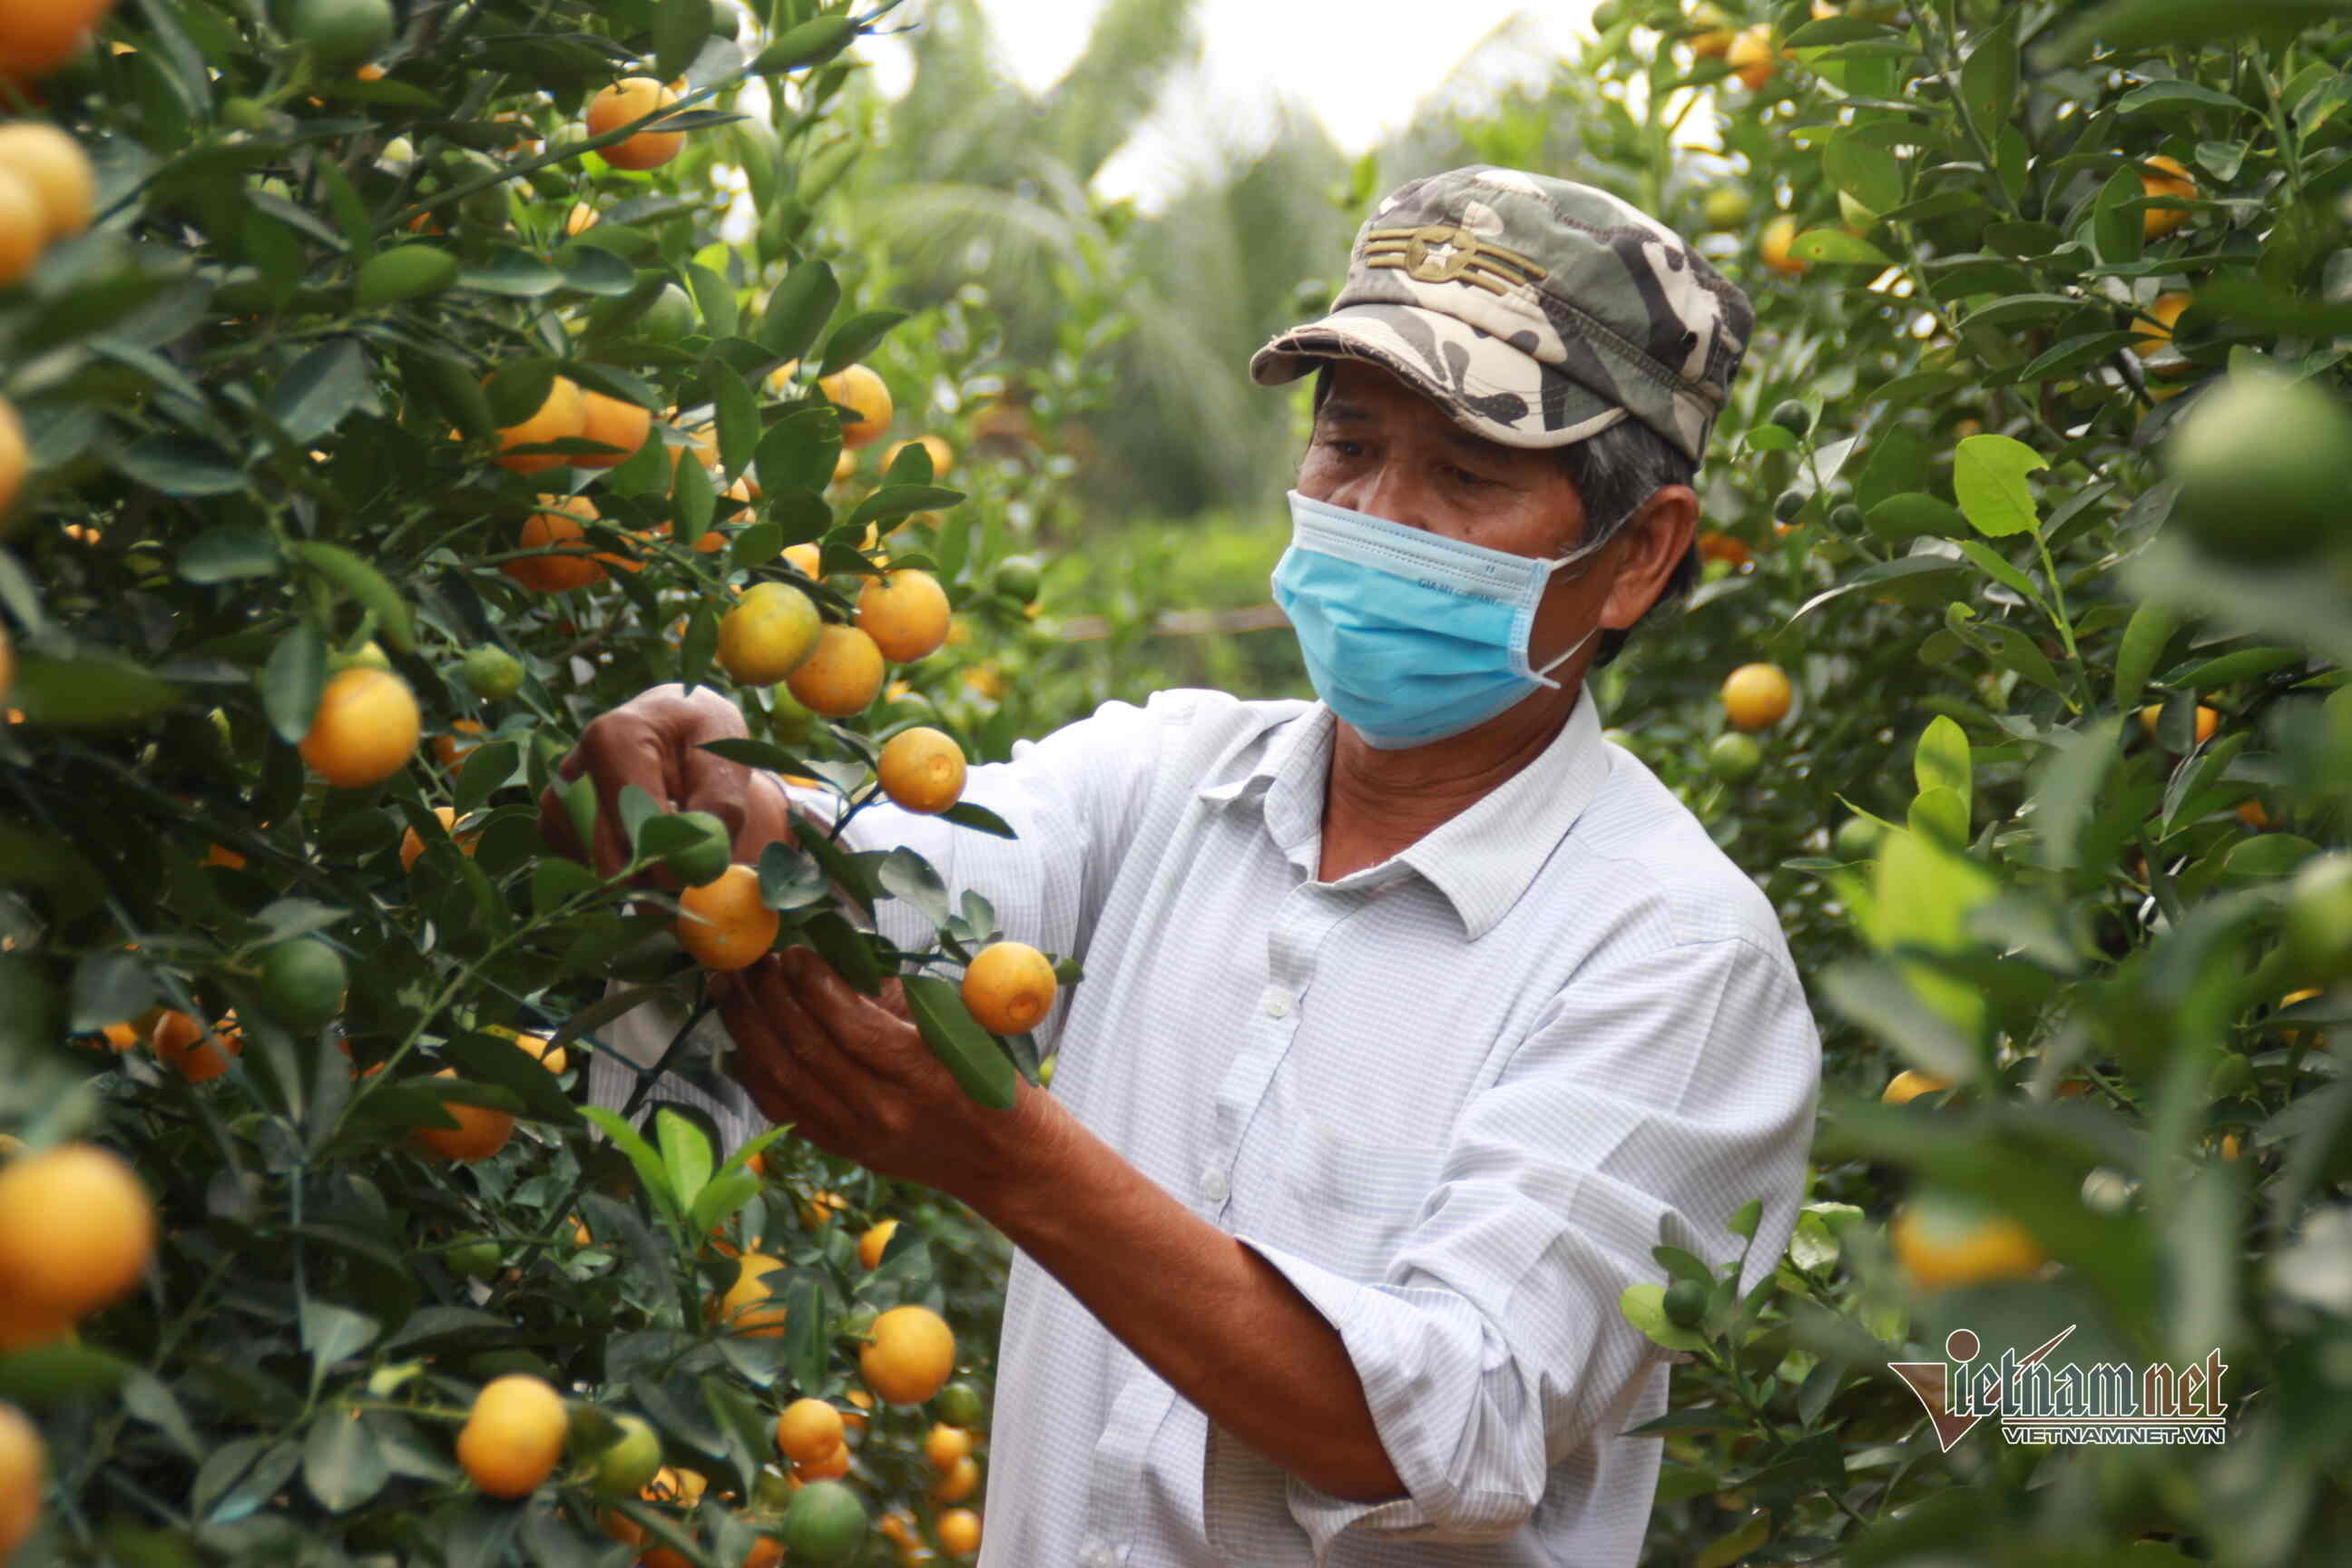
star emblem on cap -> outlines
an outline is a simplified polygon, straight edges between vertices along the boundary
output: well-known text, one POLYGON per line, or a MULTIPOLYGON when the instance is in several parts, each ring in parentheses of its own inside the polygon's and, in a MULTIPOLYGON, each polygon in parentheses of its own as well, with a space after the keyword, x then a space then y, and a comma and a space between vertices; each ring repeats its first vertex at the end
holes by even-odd
POLYGON ((1546 278, 1547 270, 1518 252, 1490 244, 1458 225, 1438 224, 1409 227, 1372 230, 1366 237, 1362 258, 1366 267, 1403 269, 1417 281, 1434 283, 1462 280, 1499 295, 1546 278))

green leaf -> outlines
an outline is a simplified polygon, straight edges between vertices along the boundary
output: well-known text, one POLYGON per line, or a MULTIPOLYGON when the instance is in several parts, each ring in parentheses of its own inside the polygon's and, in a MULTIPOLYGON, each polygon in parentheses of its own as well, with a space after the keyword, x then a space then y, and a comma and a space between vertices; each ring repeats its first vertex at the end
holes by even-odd
POLYGON ((383 1326, 376 1319, 366 1314, 306 1297, 299 1306, 301 1343, 312 1359, 311 1388, 313 1398, 330 1370, 337 1363, 358 1353, 381 1334, 383 1326))
POLYGON ((715 1176, 698 1191, 688 1217, 689 1234, 705 1235, 737 1213, 763 1188, 764 1183, 758 1175, 740 1169, 715 1176))
POLYGON ((455 356, 419 350, 404 353, 398 357, 404 381, 415 381, 467 438, 488 441, 498 429, 484 386, 471 369, 455 356))
POLYGON ((2018 96, 2019 58, 2015 29, 2005 17, 1991 27, 1979 34, 1960 68, 1958 87, 1960 99, 1978 132, 1990 141, 1999 128, 2009 125, 2023 108, 2018 96))
POLYGON ((1956 542, 1962 554, 1995 581, 2037 606, 2045 605, 2042 596, 2030 578, 1990 546, 1977 539, 1963 539, 1956 542))
POLYGON ((1893 495, 1867 508, 1864 525, 1875 535, 1898 542, 1919 536, 1956 538, 1967 532, 1969 523, 1958 509, 1930 494, 1914 491, 1893 495))
POLYGON ((749 525, 737 534, 730 546, 728 558, 730 570, 740 572, 751 570, 776 558, 784 547, 783 531, 781 525, 772 521, 762 521, 749 525))
POLYGON ((998 1110, 1010 1110, 1016 1102, 1018 1074, 992 1037, 971 1016, 956 984, 934 975, 908 974, 901 980, 910 1015, 926 1043, 975 1102, 998 1110))
POLYGON ((2216 107, 2236 113, 2258 113, 2254 107, 2230 94, 2194 81, 2177 79, 2153 81, 2126 94, 2113 105, 2116 114, 2128 116, 2155 109, 2173 107, 2216 107))
POLYGON ((140 666, 109 655, 60 657, 26 652, 18 657, 15 680, 7 694, 7 705, 22 710, 29 723, 66 726, 112 726, 148 718, 173 706, 179 699, 178 689, 140 666))
POLYGON ((1790 254, 1798 259, 1816 264, 1891 266, 1894 260, 1871 242, 1837 229, 1814 229, 1799 235, 1790 247, 1790 254))
POLYGON ((1830 603, 1864 589, 1899 603, 1929 603, 1948 597, 1963 579, 1965 569, 1958 561, 1938 554, 1922 552, 1865 566, 1840 584, 1808 599, 1790 617, 1791 625, 1830 603))
POLYGON ((722 464, 729 475, 740 478, 753 462, 762 433, 756 398, 742 376, 722 363, 713 362, 705 372, 705 382, 716 410, 717 433, 722 464))
POLYGON ((2051 662, 2036 642, 2014 628, 1998 622, 1988 622, 1978 628, 1977 635, 1986 645, 1995 662, 2049 691, 2064 694, 2065 689, 2051 662))
POLYGON ((2014 374, 2014 382, 2028 384, 2064 376, 2104 360, 2138 342, 2140 334, 2134 331, 2116 330, 2077 334, 2064 338, 2014 374))
POLYGON ((158 1429, 181 1454, 192 1459, 201 1458, 205 1449, 202 1439, 198 1437, 171 1384, 143 1370, 135 1370, 126 1377, 121 1390, 125 1412, 158 1429))
POLYGON ((716 342, 733 338, 738 332, 740 310, 734 289, 721 276, 708 267, 695 262, 687 268, 688 280, 707 333, 716 342))
POLYGON ((1711 1542, 1693 1557, 1691 1568, 1730 1568, 1765 1545, 1771 1539, 1774 1519, 1769 1509, 1758 1508, 1741 1523, 1711 1542))
POLYGON ((159 994, 154 978, 143 960, 132 953, 101 950, 85 954, 76 964, 71 989, 68 1027, 77 1033, 86 1033, 133 1018, 153 1005, 159 994))
POLYGON ((934 486, 889 485, 877 489, 854 508, 845 526, 857 530, 871 522, 893 522, 919 511, 950 507, 964 500, 963 492, 934 486))
POLYGON ((457 258, 441 247, 426 244, 404 244, 379 253, 361 266, 354 286, 354 302, 361 310, 372 310, 406 299, 439 292, 454 285, 458 274, 457 258))
POLYGON ((706 603, 698 606, 689 620, 686 634, 681 640, 680 661, 680 680, 690 689, 703 682, 708 673, 718 642, 720 619, 714 607, 706 603))
POLYGON ((885 973, 874 952, 873 941, 836 912, 827 910, 803 920, 798 933, 854 988, 869 996, 878 994, 885 973))
POLYGON ((1913 833, 1922 835, 1948 848, 1958 849, 1966 847, 1970 822, 1969 800, 1950 787, 1923 788, 1911 802, 1906 814, 1906 826, 1913 833))
POLYGON ((2141 604, 2134 612, 2125 632, 2115 665, 2114 700, 2120 709, 2136 707, 2150 676, 2179 624, 2179 615, 2167 605, 2153 601, 2141 604))
POLYGON ((1831 139, 1822 150, 1822 168, 1834 185, 1851 195, 1871 211, 1882 214, 1901 205, 1905 196, 1902 165, 1893 152, 1843 133, 1831 139))
POLYGON ((1866 512, 1896 495, 1923 491, 1928 482, 1929 455, 1926 437, 1906 424, 1889 424, 1869 442, 1868 460, 1854 485, 1854 501, 1866 512))
POLYGON ((1708 1342, 1701 1331, 1676 1326, 1668 1321, 1664 1310, 1664 1284, 1654 1281, 1642 1281, 1626 1287, 1620 1296, 1620 1310, 1626 1321, 1653 1342, 1670 1350, 1696 1352, 1708 1342))
POLYGON ((562 792, 562 804, 580 845, 585 848, 593 847, 600 802, 593 778, 584 772, 569 783, 562 792))
POLYGON ((1895 1049, 1909 1064, 1954 1084, 1971 1081, 1977 1074, 1976 1055, 1969 1042, 1943 1014, 1927 1006, 1895 967, 1883 962, 1847 960, 1832 964, 1818 981, 1821 995, 1842 1016, 1895 1049))
POLYGON ((486 265, 461 268, 457 281, 459 288, 512 298, 537 299, 566 287, 566 275, 547 262, 520 250, 502 248, 493 254, 486 265))
POLYGON ((746 766, 779 773, 809 774, 808 764, 796 755, 772 742, 748 738, 730 738, 700 743, 699 749, 746 766))
POLYGON ((2179 689, 2209 689, 2258 678, 2305 661, 2304 650, 2287 647, 2252 647, 2238 650, 2199 662, 2167 676, 2167 683, 2179 689))
MULTIPOLYGON (((590 868, 561 856, 546 855, 533 862, 530 885, 531 907, 536 917, 547 918, 573 899, 594 889, 602 881, 590 868)), ((594 801, 593 782, 583 774, 582 779, 573 781, 574 786, 583 783, 591 784, 586 795, 592 810, 594 801)), ((566 789, 565 803, 568 809, 574 790, 566 789)))
MULTIPOLYGON (((27 887, 44 889, 68 917, 79 917, 97 906, 102 881, 97 870, 78 850, 59 837, 0 818, 0 887, 27 887)), ((0 984, 0 995, 5 995, 6 987, 0 984)), ((9 1021, 0 1016, 0 1026, 9 1021)), ((0 1040, 8 1037, 0 1030, 0 1040)))
POLYGON ((940 814, 941 819, 999 837, 1013 839, 1017 837, 1015 831, 999 816, 987 808, 969 801, 960 801, 940 814))
POLYGON ((818 64, 831 59, 857 37, 857 26, 846 13, 837 13, 812 18, 786 29, 763 49, 750 68, 750 75, 767 77, 818 64))
POLYGON ((2247 839, 2231 848, 2225 862, 2226 872, 2234 877, 2272 878, 2288 876, 2318 851, 2319 847, 2309 839, 2284 833, 2267 833, 2247 839))
POLYGON ((108 1396, 139 1371, 132 1363, 86 1345, 58 1342, 0 1355, 0 1401, 45 1412, 69 1400, 108 1396))
POLYGON ((310 351, 286 371, 271 392, 267 411, 296 443, 311 443, 331 431, 353 412, 374 403, 373 363, 362 345, 354 338, 336 338, 310 351))
POLYGON ((617 805, 625 839, 635 852, 639 837, 646 824, 665 815, 662 805, 650 793, 635 784, 623 785, 617 795, 617 805))
POLYGON ((758 866, 761 902, 767 907, 786 913, 821 906, 830 900, 831 890, 825 873, 814 858, 778 840, 763 847, 758 866))
POLYGON ((309 734, 326 682, 326 647, 315 626, 301 621, 278 642, 262 671, 260 680, 265 713, 279 739, 295 745, 309 734))
POLYGON ((248 578, 276 575, 284 568, 274 537, 264 528, 243 525, 228 525, 210 528, 189 542, 177 554, 178 574, 184 581, 204 585, 248 578))
POLYGON ((2095 199, 2090 232, 2099 260, 2111 266, 2137 261, 2145 247, 2145 227, 2141 209, 2135 205, 2145 197, 2140 174, 2135 167, 2126 166, 2116 170, 2095 199))
POLYGON ((671 501, 675 525, 674 537, 684 544, 697 541, 709 529, 718 494, 709 472, 700 461, 689 456, 680 458, 671 489, 671 501))
POLYGON ((1901 37, 1898 33, 1882 24, 1853 16, 1836 16, 1807 21, 1788 35, 1784 46, 1793 49, 1803 49, 1901 37))
POLYGON ((1970 748, 1965 731, 1949 717, 1939 716, 1928 724, 1914 749, 1914 773, 1919 791, 1946 787, 1957 793, 1964 802, 1972 797, 1972 766, 1970 748))
POLYGON ((711 1144, 700 1128, 671 1109, 664 1107, 656 1111, 655 1121, 656 1142, 676 1203, 688 1212, 710 1178, 716 1163, 711 1144))
POLYGON ((557 253, 554 260, 562 272, 566 289, 601 298, 624 298, 637 289, 636 276, 625 259, 605 247, 578 239, 557 253))
POLYGON ((791 411, 770 426, 759 441, 756 461, 764 493, 796 489, 820 493, 830 485, 841 448, 838 420, 824 408, 808 407, 791 411))
POLYGON ((1733 1214, 1726 1227, 1728 1231, 1745 1240, 1753 1240, 1761 1217, 1762 1203, 1760 1199, 1750 1199, 1733 1214))
POLYGON ((710 31, 710 0, 661 0, 654 15, 653 37, 656 53, 656 76, 665 82, 682 76, 694 62, 710 31))
POLYGON ((939 873, 922 856, 902 846, 891 851, 878 868, 877 879, 884 890, 917 908, 936 925, 945 921, 950 914, 948 889, 939 873))
POLYGON ((907 311, 892 310, 882 310, 862 312, 837 328, 828 340, 820 368, 820 374, 830 374, 861 360, 883 341, 890 331, 908 318, 907 311))
POLYGON ((840 287, 829 264, 813 258, 795 266, 770 295, 764 309, 758 336, 759 344, 781 359, 803 358, 816 340, 841 298, 840 287))
POLYGON ((492 740, 471 748, 464 759, 452 801, 461 818, 483 807, 496 791, 517 780, 522 750, 514 741, 492 740))
POLYGON ((247 480, 243 470, 215 445, 194 437, 164 435, 147 438, 114 454, 110 460, 115 468, 134 482, 173 497, 203 497, 230 494, 244 489, 247 480))
POLYGON ((288 552, 374 616, 382 639, 396 652, 412 653, 415 647, 412 619, 407 605, 387 580, 367 561, 341 546, 313 541, 290 543, 288 552))
POLYGON ((381 1443, 366 1415, 331 1405, 322 1409, 310 1426, 302 1454, 302 1473, 306 1488, 330 1514, 344 1513, 373 1500, 389 1480, 391 1472, 381 1443))
POLYGON ((581 1109, 582 1116, 603 1131, 629 1159, 645 1188, 673 1218, 682 1219, 684 1211, 671 1189, 665 1163, 640 1133, 614 1110, 593 1104, 581 1109))
POLYGON ((1999 434, 1980 434, 1965 438, 1955 451, 1954 489, 1961 511, 1979 532, 1991 538, 2038 531, 2038 511, 2025 475, 2047 468, 2047 460, 2027 445, 1999 434))

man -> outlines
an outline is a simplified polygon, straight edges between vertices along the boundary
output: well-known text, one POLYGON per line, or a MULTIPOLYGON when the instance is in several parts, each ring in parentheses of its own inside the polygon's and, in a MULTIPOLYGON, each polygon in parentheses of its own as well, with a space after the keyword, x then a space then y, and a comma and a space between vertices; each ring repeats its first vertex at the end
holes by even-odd
MULTIPOLYGON (((1295 542, 1274 576, 1322 701, 1252 701, 1201 690, 1112 704, 971 776, 967 792, 1015 826, 1009 843, 891 809, 861 814, 845 837, 863 847, 907 844, 994 903, 1011 936, 1083 960, 1087 974, 1039 1033, 1058 1078, 1002 1114, 971 1106, 898 1011, 857 995, 806 951, 786 952, 725 984, 722 1014, 751 1099, 823 1148, 964 1199, 1017 1244, 998 1364, 984 1565, 1633 1563, 1654 1491, 1659 1442, 1622 1436, 1665 1407, 1666 1363, 1617 1309, 1661 1239, 1716 1260, 1737 1255, 1727 1216, 1764 1200, 1748 1279, 1771 1268, 1792 1226, 1812 1110, 1819 1043, 1769 904, 1636 758, 1606 743, 1581 679, 1690 568, 1695 468, 1753 320, 1744 297, 1656 222, 1595 189, 1511 171, 1472 167, 1405 185, 1367 222, 1333 312, 1274 339, 1252 362, 1262 384, 1319 374, 1315 432, 1291 502, 1295 542)), ((664 688, 598 721, 565 770, 593 773, 609 803, 624 784, 730 816, 741 857, 788 830, 783 792, 693 748, 742 728, 726 699, 664 688)), ((928 944, 928 922, 893 903, 878 918, 902 945, 928 944)), ((600 1060, 599 1095, 617 1095, 627 1069, 600 1060)))

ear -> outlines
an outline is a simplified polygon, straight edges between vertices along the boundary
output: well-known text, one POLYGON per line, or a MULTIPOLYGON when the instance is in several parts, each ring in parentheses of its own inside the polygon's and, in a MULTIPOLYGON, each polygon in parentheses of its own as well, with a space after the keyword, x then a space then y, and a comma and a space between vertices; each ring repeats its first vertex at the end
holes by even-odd
POLYGON ((1613 581, 1598 619, 1601 626, 1617 631, 1631 627, 1658 600, 1675 567, 1692 548, 1700 506, 1694 489, 1684 484, 1658 488, 1620 531, 1613 581))

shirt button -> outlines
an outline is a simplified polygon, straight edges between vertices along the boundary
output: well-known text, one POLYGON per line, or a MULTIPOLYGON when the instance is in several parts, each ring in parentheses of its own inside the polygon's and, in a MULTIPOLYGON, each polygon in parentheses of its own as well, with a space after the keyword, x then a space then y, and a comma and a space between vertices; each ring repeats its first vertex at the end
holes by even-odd
POLYGON ((1219 1168, 1213 1166, 1204 1171, 1202 1182, 1202 1193, 1212 1203, 1223 1203, 1229 1194, 1229 1185, 1224 1173, 1219 1168))
POLYGON ((1280 987, 1270 987, 1265 992, 1262 1001, 1264 1010, 1267 1016, 1279 1019, 1287 1016, 1293 1007, 1295 999, 1291 993, 1280 987))

